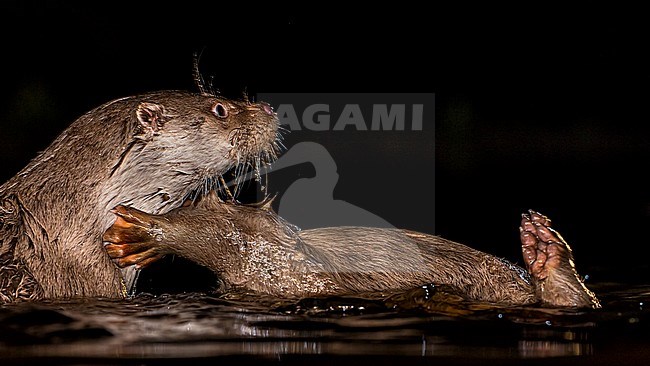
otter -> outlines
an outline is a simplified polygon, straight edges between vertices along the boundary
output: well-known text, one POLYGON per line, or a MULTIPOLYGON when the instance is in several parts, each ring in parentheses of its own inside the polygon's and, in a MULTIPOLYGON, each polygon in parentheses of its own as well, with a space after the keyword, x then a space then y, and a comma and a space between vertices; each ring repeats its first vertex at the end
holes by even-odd
POLYGON ((532 211, 522 215, 520 237, 526 269, 491 255, 443 238, 413 231, 390 228, 350 227, 336 227, 301 230, 277 215, 268 201, 255 206, 224 202, 213 192, 198 202, 162 215, 153 215, 122 205, 115 207, 116 220, 103 236, 106 251, 118 266, 147 266, 163 255, 174 254, 186 258, 215 271, 226 288, 235 288, 282 297, 336 295, 406 289, 428 284, 442 285, 469 300, 510 305, 540 304, 555 307, 600 308, 599 300, 585 285, 575 269, 571 248, 551 225, 551 221, 542 214, 532 211))
POLYGON ((114 220, 110 210, 120 203, 153 214, 163 214, 182 205, 187 199, 219 185, 219 177, 234 167, 239 167, 239 171, 255 168, 274 159, 278 146, 278 119, 269 104, 250 102, 247 98, 232 100, 201 89, 201 94, 178 91, 160 91, 113 100, 81 116, 66 129, 42 152, 14 177, 0 186, 0 302, 52 298, 95 297, 124 298, 133 280, 133 270, 121 270, 113 264, 103 249, 101 236, 114 220))

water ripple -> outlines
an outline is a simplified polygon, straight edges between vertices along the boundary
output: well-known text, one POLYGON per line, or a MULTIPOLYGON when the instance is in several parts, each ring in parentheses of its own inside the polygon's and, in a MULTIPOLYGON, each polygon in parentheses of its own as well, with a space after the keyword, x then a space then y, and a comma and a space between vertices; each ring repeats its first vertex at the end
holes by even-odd
POLYGON ((600 355, 618 345, 632 352, 639 352, 635 345, 648 345, 648 312, 643 304, 650 302, 650 286, 626 287, 614 284, 602 284, 598 290, 604 305, 604 309, 587 311, 530 307, 500 307, 489 304, 473 303, 441 294, 432 296, 432 289, 417 289, 395 294, 368 294, 356 296, 289 300, 244 293, 216 295, 189 293, 157 296, 142 294, 127 300, 93 299, 12 304, 0 306, 0 357, 6 360, 36 359, 59 357, 110 360, 129 358, 187 358, 244 355, 276 356, 283 355, 374 355, 516 359, 600 355))

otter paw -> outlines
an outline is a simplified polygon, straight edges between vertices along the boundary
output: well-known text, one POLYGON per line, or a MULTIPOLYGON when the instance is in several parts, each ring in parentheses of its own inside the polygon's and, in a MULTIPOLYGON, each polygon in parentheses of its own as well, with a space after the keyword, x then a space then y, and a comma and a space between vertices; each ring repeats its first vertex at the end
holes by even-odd
POLYGON ((522 252, 529 273, 538 280, 543 280, 547 278, 550 271, 558 268, 564 264, 562 263, 570 258, 570 249, 560 234, 550 227, 551 221, 545 216, 530 209, 528 214, 522 214, 522 219, 520 227, 520 237, 522 245, 522 252))
POLYGON ((160 259, 165 255, 159 242, 162 240, 162 231, 155 223, 152 216, 140 211, 123 206, 118 206, 112 211, 117 217, 114 223, 104 234, 102 238, 106 250, 110 258, 120 267, 125 267, 133 265, 139 268, 144 268, 160 259))
POLYGON ((547 217, 529 209, 528 214, 523 214, 520 229, 520 234, 523 255, 528 270, 534 280, 537 293, 541 302, 546 305, 555 306, 581 308, 586 307, 599 308, 600 304, 595 294, 587 288, 575 268, 571 249, 559 233, 550 227, 551 222, 547 217))

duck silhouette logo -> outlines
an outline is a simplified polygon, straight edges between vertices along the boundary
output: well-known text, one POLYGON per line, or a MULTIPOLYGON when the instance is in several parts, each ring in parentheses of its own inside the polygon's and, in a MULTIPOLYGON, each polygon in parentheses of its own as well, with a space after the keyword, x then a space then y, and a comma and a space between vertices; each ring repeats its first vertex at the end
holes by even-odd
POLYGON ((290 185, 282 195, 279 205, 278 214, 303 229, 321 227, 346 226, 393 227, 388 221, 364 209, 343 200, 334 200, 333 193, 339 178, 335 161, 325 147, 315 142, 301 142, 296 144, 270 167, 274 171, 300 164, 309 163, 314 167, 315 177, 297 179, 290 185))
MULTIPOLYGON (((394 228, 388 221, 373 213, 343 200, 334 200, 333 193, 339 178, 335 161, 325 147, 315 142, 299 142, 292 147, 269 167, 260 169, 261 175, 309 162, 313 167, 316 174, 310 178, 299 178, 291 183, 281 195, 278 212, 280 216, 302 229, 341 226, 356 226, 394 228)), ((254 174, 249 173, 242 179, 246 181, 252 179, 254 174)), ((237 181, 232 181, 226 184, 230 187, 237 186, 237 181)))
MULTIPOLYGON (((299 178, 293 181, 282 194, 279 204, 278 214, 301 230, 329 227, 354 226, 394 228, 388 221, 362 208, 345 201, 334 199, 333 193, 338 181, 337 165, 328 150, 320 144, 313 142, 299 142, 294 145, 280 158, 268 168, 262 169, 260 173, 274 172, 300 164, 309 163, 314 167, 315 175, 309 178, 299 178)), ((367 265, 364 270, 357 268, 340 268, 341 271, 356 272, 362 271, 375 272, 385 271, 385 263, 379 262, 367 265)), ((417 258, 411 258, 409 263, 421 263, 421 267, 398 268, 406 272, 416 272, 425 267, 423 257, 419 254, 417 258)), ((402 246, 418 247, 418 243, 407 235, 402 234, 399 240, 402 246)), ((404 251, 396 246, 389 246, 385 248, 387 257, 403 255, 404 251)), ((349 240, 348 244, 353 245, 358 244, 358 238, 353 236, 347 239, 342 235, 338 240, 349 240)), ((405 251, 411 253, 419 253, 419 250, 405 251)), ((251 173, 243 179, 253 178, 251 173)))

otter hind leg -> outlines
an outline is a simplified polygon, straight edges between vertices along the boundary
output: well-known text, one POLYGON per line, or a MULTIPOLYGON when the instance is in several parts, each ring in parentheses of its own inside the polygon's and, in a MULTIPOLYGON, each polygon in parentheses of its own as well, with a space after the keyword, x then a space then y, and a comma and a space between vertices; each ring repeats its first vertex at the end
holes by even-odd
POLYGON ((21 261, 16 259, 8 253, 0 256, 0 303, 6 303, 24 300, 37 300, 43 298, 43 291, 41 287, 34 278, 25 264, 21 261))
POLYGON ((143 212, 123 206, 118 206, 112 211, 117 217, 115 222, 104 234, 102 238, 106 250, 108 254, 119 267, 125 267, 134 265, 138 268, 144 268, 157 261, 165 255, 156 242, 156 229, 151 216, 143 212))
POLYGON ((523 256, 528 270, 534 280, 538 296, 543 303, 550 306, 573 307, 586 307, 599 308, 600 304, 595 295, 586 287, 575 269, 572 252, 570 247, 558 232, 551 228, 551 221, 545 216, 530 209, 528 214, 523 214, 520 229, 520 235, 523 256))

